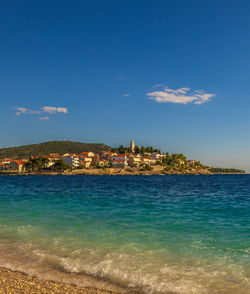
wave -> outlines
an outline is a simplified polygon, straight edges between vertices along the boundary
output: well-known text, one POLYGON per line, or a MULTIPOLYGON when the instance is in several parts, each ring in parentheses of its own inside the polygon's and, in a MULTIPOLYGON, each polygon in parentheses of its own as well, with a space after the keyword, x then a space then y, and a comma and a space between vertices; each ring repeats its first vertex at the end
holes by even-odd
POLYGON ((94 287, 120 293, 147 293, 206 294, 220 293, 225 294, 244 294, 250 292, 250 272, 240 265, 222 263, 221 261, 195 260, 190 261, 178 259, 172 256, 164 256, 165 252, 143 251, 133 248, 133 243, 129 246, 123 247, 118 250, 102 250, 101 247, 83 248, 74 250, 69 254, 67 250, 61 249, 59 253, 54 250, 47 250, 39 248, 31 243, 23 243, 11 242, 8 240, 0 240, 0 266, 13 270, 17 270, 44 280, 50 280, 73 284, 83 287, 94 287))

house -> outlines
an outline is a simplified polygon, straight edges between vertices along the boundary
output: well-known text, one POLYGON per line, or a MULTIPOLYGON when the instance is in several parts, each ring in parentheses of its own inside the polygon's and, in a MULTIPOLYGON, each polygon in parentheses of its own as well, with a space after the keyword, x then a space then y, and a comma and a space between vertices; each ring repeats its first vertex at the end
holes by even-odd
POLYGON ((65 163, 66 164, 70 165, 72 167, 78 167, 79 165, 79 157, 75 156, 69 156, 67 157, 63 157, 61 158, 65 163))
POLYGON ((162 160, 161 159, 161 154, 157 153, 159 152, 154 152, 152 153, 151 153, 150 157, 158 161, 162 160))
POLYGON ((55 157, 59 157, 60 156, 59 153, 49 153, 49 156, 55 157))
POLYGON ((10 163, 11 163, 12 159, 4 158, 5 159, 1 159, 0 162, 7 165, 10 163))
POLYGON ((99 155, 95 154, 95 155, 92 159, 93 163, 95 163, 100 159, 99 155))
POLYGON ((142 163, 144 164, 151 165, 155 165, 156 163, 156 159, 154 159, 148 156, 143 156, 142 159, 142 163))
POLYGON ((7 169, 7 165, 5 164, 0 162, 0 171, 5 170, 7 169))
POLYGON ((112 161, 112 166, 115 168, 124 168, 128 166, 127 160, 123 160, 116 159, 112 161))
POLYGON ((178 164, 183 165, 185 164, 185 161, 181 159, 178 159, 178 164))
POLYGON ((113 155, 111 159, 111 163, 113 167, 119 167, 123 168, 127 166, 128 166, 128 162, 130 154, 119 154, 117 155, 113 155))
POLYGON ((101 151, 100 150, 99 155, 102 159, 106 159, 107 160, 112 161, 112 156, 116 155, 116 153, 109 151, 101 151))
POLYGON ((117 155, 117 153, 111 152, 106 152, 104 156, 102 157, 105 159, 109 161, 109 162, 113 162, 112 161, 113 156, 117 155))
POLYGON ((196 160, 188 160, 188 164, 193 165, 191 164, 195 164, 196 160))
POLYGON ((8 170, 19 172, 19 173, 25 170, 25 162, 24 162, 20 160, 13 160, 8 166, 8 170))
POLYGON ((47 159, 44 165, 45 165, 46 168, 53 166, 57 160, 58 160, 62 157, 58 156, 44 155, 43 157, 47 159))
POLYGON ((85 161, 87 161, 92 162, 93 161, 93 157, 83 156, 79 156, 80 160, 85 161))
POLYGON ((128 162, 130 166, 139 166, 141 163, 141 157, 138 153, 137 155, 131 155, 129 158, 128 162))
POLYGON ((91 164, 91 161, 80 160, 79 162, 79 166, 81 166, 85 168, 89 168, 91 164))
POLYGON ((95 154, 92 152, 82 152, 81 155, 82 156, 90 157, 94 157, 95 154))
POLYGON ((130 155, 131 154, 119 154, 117 155, 118 154, 112 156, 112 161, 117 160, 128 160, 128 159, 130 155))

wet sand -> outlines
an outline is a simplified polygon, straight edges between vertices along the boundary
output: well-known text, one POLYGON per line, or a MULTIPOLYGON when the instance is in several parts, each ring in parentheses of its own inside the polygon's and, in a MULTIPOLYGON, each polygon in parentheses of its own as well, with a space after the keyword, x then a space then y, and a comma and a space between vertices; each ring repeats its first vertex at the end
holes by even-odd
POLYGON ((59 282, 47 281, 40 280, 34 277, 29 276, 19 272, 8 270, 9 269, 0 268, 0 294, 22 294, 30 293, 28 294, 35 293, 52 293, 59 294, 57 293, 64 294, 62 293, 83 294, 118 294, 118 293, 92 288, 82 288, 72 285, 59 282))

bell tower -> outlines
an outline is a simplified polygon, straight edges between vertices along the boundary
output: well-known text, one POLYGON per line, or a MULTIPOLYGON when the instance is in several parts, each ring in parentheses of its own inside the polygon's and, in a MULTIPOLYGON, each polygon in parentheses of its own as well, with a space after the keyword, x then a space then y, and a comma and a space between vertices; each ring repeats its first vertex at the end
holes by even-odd
POLYGON ((133 140, 132 138, 130 145, 130 152, 133 153, 135 152, 135 145, 133 140))

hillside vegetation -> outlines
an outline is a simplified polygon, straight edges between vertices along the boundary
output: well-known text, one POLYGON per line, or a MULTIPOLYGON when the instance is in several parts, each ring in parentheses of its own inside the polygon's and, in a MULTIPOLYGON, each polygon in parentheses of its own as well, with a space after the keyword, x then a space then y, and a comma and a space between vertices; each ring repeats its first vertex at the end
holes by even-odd
POLYGON ((0 149, 0 158, 11 158, 15 159, 22 158, 27 158, 31 155, 45 155, 51 153, 57 153, 61 154, 68 153, 78 153, 78 154, 82 152, 89 151, 95 152, 103 150, 111 150, 111 147, 101 143, 86 143, 67 141, 49 141, 44 143, 28 145, 17 147, 4 148, 0 149))

